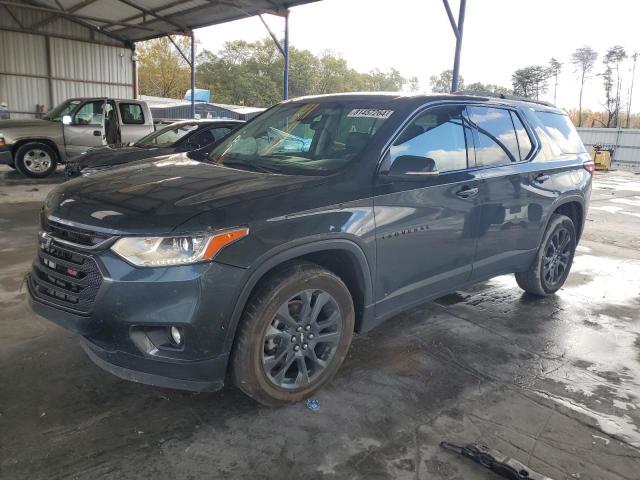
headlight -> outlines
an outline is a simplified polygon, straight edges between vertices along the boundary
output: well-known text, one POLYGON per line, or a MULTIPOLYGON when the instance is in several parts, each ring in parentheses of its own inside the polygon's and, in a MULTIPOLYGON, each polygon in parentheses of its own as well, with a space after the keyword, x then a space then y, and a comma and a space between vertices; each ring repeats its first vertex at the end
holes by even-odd
POLYGON ((224 247, 248 235, 249 228, 239 228, 208 235, 191 235, 168 237, 125 237, 118 240, 110 249, 129 262, 137 266, 146 267, 183 265, 212 260, 224 247))
POLYGON ((4 136, 0 134, 0 147, 2 147, 6 146, 6 142, 4 136))

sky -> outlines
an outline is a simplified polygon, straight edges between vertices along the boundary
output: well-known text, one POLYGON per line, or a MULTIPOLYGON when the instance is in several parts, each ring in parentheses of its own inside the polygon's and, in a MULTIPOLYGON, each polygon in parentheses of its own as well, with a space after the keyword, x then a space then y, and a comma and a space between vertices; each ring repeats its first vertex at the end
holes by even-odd
MULTIPOLYGON (((552 56, 564 64, 557 91, 557 105, 565 109, 578 108, 579 78, 570 62, 570 55, 576 48, 589 45, 600 54, 593 74, 603 71, 601 60, 606 49, 614 45, 621 45, 630 53, 640 50, 640 0, 468 0, 461 59, 461 73, 467 83, 477 81, 511 87, 511 75, 515 69, 534 64, 546 65, 552 56)), ((406 77, 415 76, 419 79, 421 90, 429 91, 429 77, 453 66, 454 36, 441 0, 324 0, 319 2, 292 8, 290 16, 290 44, 300 49, 307 49, 317 54, 329 49, 345 58, 350 66, 360 71, 396 68, 406 77)), ((255 17, 197 30, 196 35, 201 49, 218 50, 225 42, 240 39, 253 41, 269 36, 259 18, 255 17)), ((604 95, 601 76, 593 76, 585 86, 583 103, 586 108, 602 110, 604 95)), ((635 93, 631 108, 634 113, 640 111, 640 62, 637 63, 635 93)), ((278 37, 283 35, 284 21, 278 17, 266 15, 265 18, 278 37)), ((459 0, 449 0, 457 18, 459 0)), ((543 99, 553 101, 552 83, 543 99)), ((625 67, 626 78, 631 77, 630 62, 625 67)), ((623 88, 625 101, 629 82, 623 88)))

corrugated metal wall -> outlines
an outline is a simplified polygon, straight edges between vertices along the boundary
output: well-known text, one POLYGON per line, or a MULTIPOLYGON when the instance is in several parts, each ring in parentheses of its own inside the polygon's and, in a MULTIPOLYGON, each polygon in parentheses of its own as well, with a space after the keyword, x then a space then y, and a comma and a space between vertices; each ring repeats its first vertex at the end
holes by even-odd
POLYGON ((640 168, 640 129, 584 128, 577 128, 578 132, 588 150, 592 148, 595 144, 599 144, 605 149, 611 149, 614 151, 613 156, 613 161, 623 165, 627 165, 640 168))
POLYGON ((13 9, 15 20, 8 15, 0 15, 0 44, 2 48, 0 55, 0 102, 7 103, 12 118, 28 118, 36 115, 36 105, 44 105, 45 112, 69 97, 104 96, 119 98, 130 98, 134 97, 132 51, 108 37, 92 31, 80 25, 61 18, 44 21, 51 16, 42 12, 13 9), (37 25, 38 34, 19 33, 17 21, 23 26, 37 25), (46 41, 50 41, 50 73, 46 41))

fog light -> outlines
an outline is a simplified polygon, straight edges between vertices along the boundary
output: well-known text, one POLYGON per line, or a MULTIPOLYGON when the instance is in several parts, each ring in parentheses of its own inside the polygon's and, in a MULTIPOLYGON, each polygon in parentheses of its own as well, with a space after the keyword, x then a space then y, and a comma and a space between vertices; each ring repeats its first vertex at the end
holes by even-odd
POLYGON ((181 345, 182 341, 182 336, 180 331, 177 327, 173 326, 172 326, 170 330, 171 337, 173 342, 177 345, 181 345))

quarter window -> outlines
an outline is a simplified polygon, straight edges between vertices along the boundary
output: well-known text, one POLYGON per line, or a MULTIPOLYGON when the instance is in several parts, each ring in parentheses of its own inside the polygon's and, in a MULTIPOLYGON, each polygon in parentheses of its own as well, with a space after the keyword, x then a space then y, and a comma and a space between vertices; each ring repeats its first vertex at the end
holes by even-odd
POLYGON ((498 166, 520 161, 518 142, 509 111, 505 109, 473 106, 468 106, 470 122, 475 126, 476 138, 475 150, 476 154, 476 165, 481 166, 498 166))
POLYGON ((536 114, 541 121, 547 133, 559 147, 562 153, 568 154, 583 153, 585 150, 583 143, 571 121, 567 115, 563 114, 546 111, 537 111, 536 114))
POLYGON ((144 116, 141 105, 137 104, 129 103, 120 103, 119 106, 121 116, 123 124, 144 124, 145 122, 144 116))
POLYGON ((435 162, 436 169, 440 172, 444 172, 463 169, 467 169, 467 151, 463 121, 464 106, 443 106, 430 109, 416 118, 400 135, 390 150, 391 162, 401 156, 408 155, 429 158, 435 162))

